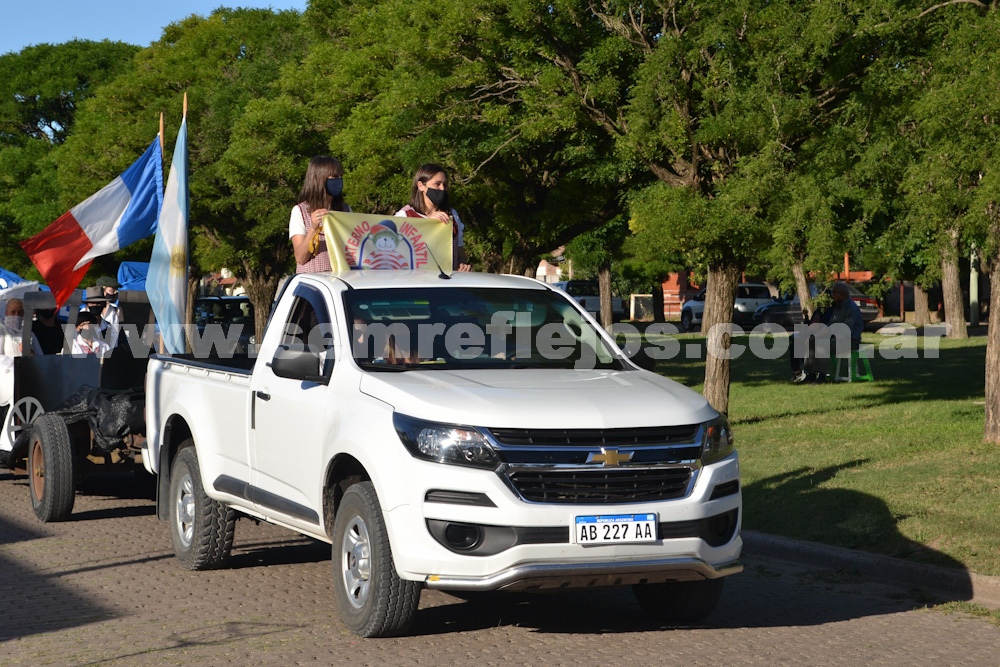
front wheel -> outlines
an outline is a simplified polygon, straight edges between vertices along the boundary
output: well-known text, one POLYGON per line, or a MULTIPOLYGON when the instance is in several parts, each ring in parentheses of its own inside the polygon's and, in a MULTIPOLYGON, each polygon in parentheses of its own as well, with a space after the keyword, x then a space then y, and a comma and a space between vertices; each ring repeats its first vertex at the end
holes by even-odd
POLYGON ((33 509, 38 519, 45 523, 66 520, 71 515, 75 500, 74 460, 73 456, 72 439, 65 421, 57 414, 43 414, 36 419, 32 426, 28 455, 29 492, 33 509))
POLYGON ((332 557, 335 596, 342 620, 351 631, 363 637, 382 637, 397 636, 406 632, 414 619, 419 604, 421 582, 402 580, 396 572, 386 529, 378 499, 373 486, 369 481, 351 485, 343 497, 334 522, 332 557))
POLYGON ((683 310, 681 317, 681 330, 685 332, 691 332, 693 329, 693 318, 692 313, 688 310, 683 310))
POLYGON ((724 584, 724 578, 709 580, 667 582, 658 584, 633 585, 633 592, 638 604, 647 615, 660 622, 671 623, 693 623, 701 621, 713 612, 720 598, 724 584))
POLYGON ((234 538, 235 514, 233 510, 210 498, 204 493, 197 456, 192 441, 188 439, 176 455, 170 473, 169 518, 173 546, 176 555, 187 570, 202 570, 220 567, 228 560, 234 538))

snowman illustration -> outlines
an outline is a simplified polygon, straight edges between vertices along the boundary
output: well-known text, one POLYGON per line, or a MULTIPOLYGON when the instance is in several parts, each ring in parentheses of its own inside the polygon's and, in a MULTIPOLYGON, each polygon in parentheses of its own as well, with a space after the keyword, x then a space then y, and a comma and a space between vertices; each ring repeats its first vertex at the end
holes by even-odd
POLYGON ((395 223, 389 220, 384 220, 371 228, 368 239, 371 240, 374 249, 363 261, 363 267, 369 269, 386 269, 395 270, 411 268, 407 259, 397 249, 401 243, 406 243, 398 232, 395 223))

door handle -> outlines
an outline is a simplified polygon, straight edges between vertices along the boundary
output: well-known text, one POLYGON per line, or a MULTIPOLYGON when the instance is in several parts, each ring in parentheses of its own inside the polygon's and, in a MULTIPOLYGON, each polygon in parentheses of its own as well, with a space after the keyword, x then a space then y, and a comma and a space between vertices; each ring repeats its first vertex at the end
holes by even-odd
POLYGON ((255 392, 256 397, 264 401, 269 401, 271 397, 270 394, 269 394, 259 390, 255 392))

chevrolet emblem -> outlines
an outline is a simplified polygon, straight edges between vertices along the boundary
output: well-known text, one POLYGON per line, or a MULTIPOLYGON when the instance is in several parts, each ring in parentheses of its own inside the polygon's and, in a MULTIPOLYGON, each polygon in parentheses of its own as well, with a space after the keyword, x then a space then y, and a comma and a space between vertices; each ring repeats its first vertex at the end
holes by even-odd
POLYGON ((630 451, 621 453, 616 449, 601 448, 601 454, 592 453, 588 455, 587 463, 602 463, 607 467, 613 467, 618 466, 623 462, 629 462, 635 453, 630 451))

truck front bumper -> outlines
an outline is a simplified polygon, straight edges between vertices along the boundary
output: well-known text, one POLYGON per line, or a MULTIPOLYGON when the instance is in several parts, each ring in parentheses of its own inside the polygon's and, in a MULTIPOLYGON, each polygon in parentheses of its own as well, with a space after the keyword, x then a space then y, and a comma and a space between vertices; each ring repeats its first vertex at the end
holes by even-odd
POLYGON ((598 587, 660 583, 671 581, 690 581, 720 578, 741 572, 744 566, 737 560, 714 566, 700 559, 688 557, 624 562, 552 563, 527 563, 514 566, 500 572, 481 577, 430 575, 425 580, 426 587, 431 589, 475 591, 517 591, 598 587))

